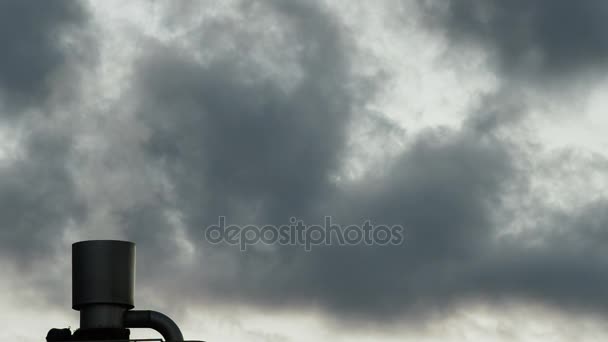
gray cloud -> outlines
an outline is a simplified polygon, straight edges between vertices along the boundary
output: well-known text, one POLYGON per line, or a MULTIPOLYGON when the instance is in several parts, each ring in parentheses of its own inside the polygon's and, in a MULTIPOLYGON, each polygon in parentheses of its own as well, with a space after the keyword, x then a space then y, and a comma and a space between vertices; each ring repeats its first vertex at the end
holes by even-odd
MULTIPOLYGON (((25 105, 38 104, 48 96, 53 85, 52 78, 65 64, 68 58, 70 46, 64 38, 67 33, 72 32, 83 25, 86 19, 86 13, 80 2, 65 1, 49 2, 27 1, 2 1, 0 5, 0 43, 3 52, 0 56, 0 104, 10 105, 14 104, 25 105)), ((16 109, 6 108, 5 114, 13 114, 16 109)))
POLYGON ((61 1, 51 2, 21 1, 1 1, 0 6, 0 44, 2 48, 0 55, 0 121, 2 125, 2 157, 0 171, 0 195, 2 228, 0 232, 0 255, 8 262, 15 262, 21 275, 33 287, 41 290, 41 300, 47 299, 54 301, 64 295, 63 279, 49 271, 47 263, 55 262, 59 251, 63 256, 63 241, 67 228, 79 225, 85 214, 85 207, 80 201, 72 176, 70 161, 73 150, 73 133, 63 120, 72 111, 73 103, 64 95, 73 94, 80 77, 75 73, 79 40, 72 39, 86 30, 87 10, 78 2, 61 1), (40 269, 46 270, 46 277, 40 276, 40 269))
MULTIPOLYGON (((281 33, 287 36, 275 44, 272 38, 259 37, 261 46, 268 44, 270 48, 259 53, 282 58, 281 62, 294 65, 293 69, 279 70, 286 75, 295 75, 297 84, 285 86, 270 74, 258 72, 263 67, 256 63, 256 51, 237 51, 221 54, 207 63, 201 63, 169 47, 154 49, 144 57, 138 69, 136 96, 141 119, 151 130, 152 134, 145 148, 151 160, 161 162, 173 182, 177 196, 177 208, 186 212, 188 221, 197 237, 202 224, 216 220, 219 213, 243 220, 282 221, 290 216, 306 212, 331 188, 330 175, 340 167, 340 154, 344 148, 346 131, 352 112, 352 101, 348 88, 351 81, 349 60, 344 54, 342 38, 332 19, 314 6, 298 2, 261 5, 247 10, 270 13, 277 24, 290 25, 281 33), (251 52, 251 64, 238 57, 251 52)), ((248 34, 233 26, 232 39, 247 46, 248 34)), ((210 46, 204 38, 196 48, 204 52, 210 46)), ((223 27, 217 35, 225 35, 227 27, 223 27)))
MULTIPOLYGON (((278 80, 256 74, 259 66, 242 62, 239 50, 219 53, 217 57, 202 63, 168 47, 150 49, 140 64, 136 95, 140 118, 152 131, 144 150, 151 162, 162 167, 173 184, 175 199, 161 201, 155 206, 125 212, 127 234, 141 244, 144 257, 154 266, 161 261, 169 273, 144 272, 143 277, 148 285, 167 294, 167 299, 190 305, 207 304, 247 303, 266 308, 318 307, 342 319, 361 319, 384 322, 448 311, 467 301, 532 300, 564 309, 602 310, 605 305, 580 293, 586 291, 601 296, 601 285, 590 287, 584 284, 591 280, 603 285, 601 255, 586 256, 578 252, 563 256, 553 250, 554 245, 563 250, 578 233, 587 242, 587 232, 570 233, 583 224, 576 213, 560 212, 573 220, 570 224, 556 217, 535 227, 530 233, 500 238, 516 214, 507 210, 503 202, 511 190, 526 191, 528 156, 512 137, 505 138, 498 129, 507 129, 503 115, 522 116, 526 106, 517 102, 519 94, 488 96, 459 129, 433 128, 413 138, 413 143, 383 169, 355 181, 331 182, 344 162, 346 131, 353 119, 353 103, 364 101, 343 85, 357 81, 348 69, 349 56, 343 52, 336 26, 318 24, 322 19, 332 23, 332 18, 308 5, 299 5, 294 13, 290 8, 275 7, 281 17, 287 14, 298 33, 295 45, 303 45, 306 59, 297 59, 303 75, 293 87, 286 90, 278 80), (327 214, 344 224, 366 221, 401 224, 408 228, 405 246, 394 247, 322 247, 309 254, 298 247, 279 246, 240 253, 236 248, 207 245, 203 240, 203 227, 216 222, 219 215, 225 215, 234 223, 286 223, 289 216, 298 216, 313 224, 327 214), (194 249, 194 263, 186 265, 173 261, 179 253, 179 243, 170 244, 177 228, 164 215, 173 209, 181 214, 194 249), (552 224, 563 227, 562 237, 542 228, 552 224), (315 25, 300 25, 303 18, 314 21, 315 25), (528 242, 537 240, 547 241, 535 247, 528 242), (165 279, 181 279, 180 285, 165 279), (178 287, 177 296, 169 293, 178 287), (323 47, 316 50, 306 44, 323 47)), ((526 214, 554 216, 540 205, 526 214)), ((225 24, 222 28, 231 27, 235 39, 239 41, 239 29, 225 24)), ((208 46, 195 35, 202 48, 208 46)))
MULTIPOLYGON (((527 101, 518 93, 487 96, 459 128, 432 127, 408 138, 411 144, 388 161, 353 181, 338 177, 347 163, 351 125, 369 115, 361 108, 374 97, 376 88, 356 73, 353 57, 358 49, 331 11, 315 2, 295 1, 239 2, 229 17, 179 20, 185 12, 171 8, 166 24, 176 38, 170 42, 146 41, 134 65, 131 89, 111 108, 134 109, 135 114, 101 129, 122 129, 109 135, 105 159, 85 174, 100 177, 117 174, 123 184, 98 196, 109 213, 118 217, 119 232, 139 245, 138 284, 143 293, 154 293, 155 300, 191 306, 247 304, 266 309, 319 308, 339 318, 377 322, 419 317, 449 310, 466 301, 532 300, 567 310, 605 310, 606 267, 602 244, 605 239, 605 201, 597 200, 579 210, 558 210, 536 202, 529 208, 510 209, 504 201, 515 192, 525 198, 534 161, 509 125, 526 110, 527 101), (309 254, 294 246, 271 246, 242 253, 236 248, 205 244, 202 229, 223 214, 233 223, 286 223, 292 215, 316 224, 327 214, 342 224, 373 222, 407 226, 405 245, 389 247, 320 247, 309 254), (531 229, 509 235, 506 226, 520 215, 529 215, 531 229), (132 133, 138 137, 122 140, 120 135, 132 133), (127 200, 112 201, 122 193, 127 200)), ((18 23, 35 44, 25 44, 8 32, 14 25, 0 26, 0 37, 9 52, 0 57, 0 93, 5 104, 14 104, 10 123, 26 132, 19 141, 23 153, 0 171, 0 212, 5 228, 0 231, 2 255, 24 263, 54 255, 68 226, 85 222, 90 211, 74 181, 73 158, 76 131, 32 122, 52 123, 57 117, 29 113, 23 108, 40 107, 55 90, 54 75, 63 73, 71 51, 57 39, 57 32, 87 25, 86 11, 73 2, 53 2, 43 19, 32 8, 16 4, 6 23, 18 23), (23 72, 8 66, 23 58, 23 72)), ((482 2, 453 1, 436 17, 454 39, 472 39, 492 48, 502 71, 532 70, 537 75, 580 73, 601 66, 606 53, 599 31, 603 6, 589 2, 482 2), (556 24, 562 16, 570 22, 570 28, 556 24), (579 19, 589 11, 589 20, 579 19)), ((368 120, 379 137, 396 129, 390 120, 368 120)), ((197 6, 191 3, 186 12, 196 18, 197 6)), ((46 283, 41 290, 57 291, 46 283)))
MULTIPOLYGON (((347 186, 329 201, 317 214, 329 213, 344 224, 359 223, 369 219, 378 223, 400 224, 407 227, 405 244, 401 246, 383 247, 336 247, 320 248, 311 253, 301 251, 283 250, 274 257, 285 261, 276 262, 272 272, 266 274, 267 279, 260 281, 252 271, 240 273, 245 278, 235 279, 234 284, 250 284, 234 289, 234 294, 248 294, 252 297, 261 296, 271 303, 278 299, 304 304, 311 301, 342 318, 362 318, 386 321, 399 320, 406 312, 421 315, 448 309, 462 292, 457 283, 461 271, 483 256, 486 248, 497 231, 491 209, 500 204, 500 193, 512 178, 513 169, 509 152, 499 141, 483 138, 468 130, 459 132, 445 129, 425 132, 380 175, 347 186)), ((231 289, 229 285, 220 290, 231 289)))
POLYGON ((499 68, 507 75, 512 74, 524 77, 540 77, 544 79, 564 79, 584 73, 599 72, 608 60, 608 42, 605 37, 606 23, 605 19, 608 14, 608 7, 605 3, 593 0, 575 1, 560 0, 556 1, 546 0, 485 1, 469 0, 451 0, 446 2, 440 1, 418 1, 428 17, 427 24, 434 28, 442 28, 450 41, 463 43, 478 43, 489 48, 499 68))
MULTIPOLYGON (((135 208, 122 213, 127 236, 139 243, 141 256, 151 265, 164 264, 168 274, 142 271, 143 282, 159 289, 177 286, 163 279, 181 279, 177 297, 165 290, 169 298, 192 305, 197 302, 242 302, 268 307, 319 306, 341 317, 360 316, 374 319, 408 311, 430 312, 457 300, 463 289, 449 279, 466 271, 485 251, 497 232, 492 211, 501 204, 501 194, 516 174, 508 144, 480 129, 431 129, 415 138, 416 142, 379 173, 355 182, 338 183, 331 181, 345 161, 347 130, 357 114, 353 106, 367 100, 355 96, 350 85, 359 81, 352 73, 347 43, 335 18, 313 4, 270 2, 262 7, 240 9, 266 14, 260 22, 280 22, 290 42, 287 47, 263 34, 256 37, 261 45, 274 47, 261 52, 272 60, 278 53, 296 57, 282 73, 303 75, 290 88, 268 74, 260 74, 259 56, 247 49, 249 37, 239 26, 223 22, 217 35, 227 36, 244 50, 224 50, 203 63, 173 46, 155 46, 146 52, 138 66, 134 95, 141 121, 152 131, 144 148, 150 163, 161 166, 173 185, 174 199, 162 198, 154 205, 135 208), (203 227, 215 222, 222 214, 234 223, 287 223, 290 216, 302 217, 311 224, 330 214, 343 223, 362 223, 365 219, 408 226, 407 245, 388 248, 323 248, 307 254, 298 247, 279 247, 242 253, 235 249, 207 245, 203 240, 203 227), (178 228, 166 218, 171 211, 179 212, 195 250, 195 262, 186 266, 174 262, 180 245, 173 239, 178 228), (251 53, 246 61, 239 57, 251 53)), ((215 35, 213 23, 201 28, 205 36, 190 35, 186 44, 204 52, 214 43, 207 40, 215 35)))
POLYGON ((17 262, 27 263, 31 261, 39 262, 49 255, 61 237, 71 218, 78 222, 78 218, 83 212, 83 207, 78 201, 67 163, 70 151, 70 139, 59 132, 37 129, 26 133, 23 140, 24 150, 17 159, 0 170, 0 197, 2 222, 5 228, 0 231, 2 250, 2 254, 15 258, 17 262))

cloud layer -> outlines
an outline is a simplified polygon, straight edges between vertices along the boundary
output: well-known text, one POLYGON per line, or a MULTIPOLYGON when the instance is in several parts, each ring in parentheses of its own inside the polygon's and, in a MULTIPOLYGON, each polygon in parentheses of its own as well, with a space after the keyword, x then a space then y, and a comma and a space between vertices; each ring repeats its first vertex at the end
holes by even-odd
MULTIPOLYGON (((414 3, 425 20, 418 29, 447 42, 446 60, 473 45, 487 53, 490 69, 503 84, 523 78, 516 93, 507 85, 495 93, 481 95, 459 127, 430 126, 393 144, 403 147, 355 177, 348 177, 354 142, 372 146, 379 141, 394 142, 393 132, 408 129, 369 109, 385 81, 364 76, 358 63, 363 47, 329 4, 300 1, 235 2, 211 12, 198 3, 158 4, 160 35, 131 35, 138 44, 127 67, 128 80, 112 103, 102 103, 74 85, 103 76, 104 68, 93 62, 105 55, 82 57, 83 46, 90 48, 89 55, 103 49, 100 36, 93 42, 78 34, 96 28, 85 3, 61 1, 49 3, 4 2, 0 6, 0 40, 6 53, 0 54, 0 108, 5 147, 0 172, 1 256, 19 265, 41 264, 56 257, 72 238, 127 238, 139 244, 139 282, 143 293, 156 293, 161 306, 171 301, 193 307, 245 305, 263 309, 318 310, 344 321, 392 322, 407 318, 425 318, 473 302, 534 301, 563 311, 605 312, 608 280, 603 243, 606 237, 606 201, 601 195, 571 208, 556 206, 538 192, 537 180, 560 181, 548 168, 567 174, 574 164, 583 177, 605 171, 605 156, 578 154, 551 156, 525 129, 536 102, 527 99, 550 79, 585 78, 605 65, 608 47, 603 38, 606 7, 595 1, 455 1, 414 3), (406 226, 404 246, 324 246, 307 253, 301 246, 258 246, 244 253, 231 246, 211 245, 204 241, 204 228, 222 216, 237 224, 285 224, 291 216, 316 224, 329 214, 341 225, 371 221, 406 226), (375 134, 359 137, 354 133, 362 121, 375 134), (83 72, 82 63, 94 71, 83 72)), ((63 280, 53 278, 37 288, 52 297, 63 280)), ((87 84, 88 89, 103 90, 104 85, 87 84)))

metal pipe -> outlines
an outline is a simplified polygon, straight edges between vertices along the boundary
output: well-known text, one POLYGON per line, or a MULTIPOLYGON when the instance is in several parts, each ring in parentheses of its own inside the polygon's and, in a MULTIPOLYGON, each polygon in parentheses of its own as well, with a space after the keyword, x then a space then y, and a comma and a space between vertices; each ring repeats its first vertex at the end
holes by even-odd
POLYGON ((147 310, 131 310, 124 313, 124 326, 127 328, 150 328, 155 330, 160 333, 166 342, 175 342, 184 340, 182 333, 176 323, 167 316, 159 312, 147 310))
POLYGON ((83 306, 80 310, 80 329, 97 328, 123 328, 123 321, 124 313, 127 309, 119 305, 103 304, 92 304, 83 306))

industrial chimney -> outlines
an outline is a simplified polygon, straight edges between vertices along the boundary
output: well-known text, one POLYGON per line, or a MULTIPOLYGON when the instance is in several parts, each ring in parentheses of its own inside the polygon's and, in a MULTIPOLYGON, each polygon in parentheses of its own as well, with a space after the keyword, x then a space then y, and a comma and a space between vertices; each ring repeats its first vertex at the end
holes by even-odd
POLYGON ((72 245, 72 308, 80 312, 80 328, 73 333, 68 329, 51 329, 47 336, 47 341, 51 342, 72 341, 110 341, 129 340, 130 328, 148 328, 153 329, 160 333, 166 342, 184 341, 181 331, 175 323, 167 316, 159 312, 134 310, 135 258, 135 244, 127 241, 105 240, 78 241, 72 245))

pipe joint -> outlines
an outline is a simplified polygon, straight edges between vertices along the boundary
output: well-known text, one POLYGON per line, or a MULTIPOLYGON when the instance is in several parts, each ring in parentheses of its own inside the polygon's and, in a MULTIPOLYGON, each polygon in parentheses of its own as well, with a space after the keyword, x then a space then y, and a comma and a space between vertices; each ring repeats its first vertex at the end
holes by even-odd
POLYGON ((167 316, 159 312, 147 310, 131 310, 124 313, 124 326, 127 328, 149 328, 155 330, 161 334, 166 342, 175 342, 184 340, 183 336, 179 328, 173 320, 167 316))

